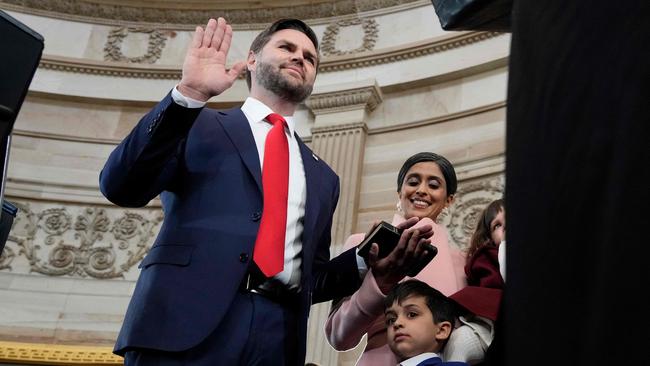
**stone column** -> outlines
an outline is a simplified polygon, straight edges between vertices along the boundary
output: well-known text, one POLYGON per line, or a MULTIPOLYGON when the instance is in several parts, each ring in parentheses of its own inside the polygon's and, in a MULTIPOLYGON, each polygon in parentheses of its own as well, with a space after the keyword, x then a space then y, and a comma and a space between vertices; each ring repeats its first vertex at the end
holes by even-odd
MULTIPOLYGON (((315 122, 312 132, 311 149, 330 165, 339 176, 341 188, 338 206, 333 218, 331 256, 336 256, 341 252, 346 238, 351 234, 357 220, 357 210, 359 201, 360 183, 367 131, 367 117, 382 101, 381 91, 374 79, 357 82, 330 86, 318 89, 305 104, 315 114, 315 122)), ((339 354, 330 347, 324 335, 323 326, 328 316, 331 303, 327 302, 313 306, 311 311, 308 338, 307 361, 313 361, 320 365, 349 364, 344 360, 351 357, 344 354, 339 354)), ((356 355, 352 355, 353 361, 356 360, 356 355)))

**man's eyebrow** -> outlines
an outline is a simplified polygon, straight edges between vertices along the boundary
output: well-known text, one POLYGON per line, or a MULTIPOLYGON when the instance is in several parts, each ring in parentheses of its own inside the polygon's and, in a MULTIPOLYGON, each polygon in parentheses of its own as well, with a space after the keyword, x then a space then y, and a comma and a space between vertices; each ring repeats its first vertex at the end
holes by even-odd
POLYGON ((317 55, 313 54, 311 51, 307 50, 305 52, 308 56, 314 58, 312 59, 318 60, 318 59, 317 55))
POLYGON ((392 315, 396 314, 395 310, 393 310, 389 308, 390 309, 385 310, 385 315, 392 315))
MULTIPOLYGON (((283 44, 288 45, 294 49, 298 47, 295 43, 285 39, 279 39, 278 42, 279 45, 283 44)), ((304 50, 304 53, 309 57, 311 57, 318 61, 318 56, 310 51, 308 50, 304 50)))

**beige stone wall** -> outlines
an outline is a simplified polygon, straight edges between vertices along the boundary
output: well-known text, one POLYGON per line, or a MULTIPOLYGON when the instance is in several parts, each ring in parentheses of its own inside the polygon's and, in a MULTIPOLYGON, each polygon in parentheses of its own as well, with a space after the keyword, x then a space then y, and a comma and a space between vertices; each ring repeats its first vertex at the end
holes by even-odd
MULTIPOLYGON (((98 190, 98 175, 108 154, 148 109, 174 86, 180 76, 180 65, 189 35, 188 27, 143 26, 116 24, 64 19, 26 12, 9 12, 46 37, 45 53, 14 128, 5 195, 20 208, 0 262, 0 341, 112 346, 139 272, 137 266, 154 239, 163 217, 157 199, 142 209, 124 209, 107 202, 98 190), (117 51, 128 59, 117 61, 104 58, 107 50, 117 51)), ((323 60, 313 96, 297 111, 298 133, 340 174, 343 187, 333 231, 332 255, 339 254, 343 241, 350 233, 366 231, 372 220, 391 218, 396 206, 396 173, 407 157, 419 151, 433 151, 448 157, 456 167, 460 188, 455 204, 439 219, 449 230, 451 244, 463 249, 482 206, 503 194, 505 161, 505 105, 509 35, 485 33, 445 32, 440 29, 430 2, 419 2, 342 17, 321 18, 310 21, 323 43, 323 60)), ((352 365, 362 347, 346 353, 335 353, 324 340, 322 328, 329 309, 329 303, 314 306, 309 327, 308 360, 323 365, 352 365)), ((243 102, 247 92, 244 81, 239 79, 231 90, 211 100, 211 107, 229 107, 243 102)), ((259 26, 236 26, 232 57, 243 57, 259 26)))

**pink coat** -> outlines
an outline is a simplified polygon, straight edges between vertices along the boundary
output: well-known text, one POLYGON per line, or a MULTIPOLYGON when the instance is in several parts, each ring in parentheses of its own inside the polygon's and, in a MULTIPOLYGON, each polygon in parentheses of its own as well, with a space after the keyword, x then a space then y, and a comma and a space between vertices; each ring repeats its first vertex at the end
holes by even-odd
MULTIPOLYGON (((367 332, 369 340, 357 366, 393 366, 397 364, 395 357, 387 345, 383 303, 385 296, 379 289, 373 276, 372 271, 368 271, 360 288, 351 297, 344 299, 340 306, 331 313, 325 325, 326 336, 331 346, 337 350, 344 351, 356 347, 367 332)), ((438 254, 415 278, 425 282, 448 296, 466 286, 466 278, 464 272, 465 258, 460 251, 449 246, 446 229, 436 224, 431 220, 426 218, 419 221, 416 227, 427 223, 433 226, 434 234, 432 238, 432 244, 438 248, 438 254)), ((356 246, 362 241, 365 234, 351 234, 344 246, 344 250, 356 246)), ((401 216, 395 215, 392 223, 395 225, 405 220, 401 216)))

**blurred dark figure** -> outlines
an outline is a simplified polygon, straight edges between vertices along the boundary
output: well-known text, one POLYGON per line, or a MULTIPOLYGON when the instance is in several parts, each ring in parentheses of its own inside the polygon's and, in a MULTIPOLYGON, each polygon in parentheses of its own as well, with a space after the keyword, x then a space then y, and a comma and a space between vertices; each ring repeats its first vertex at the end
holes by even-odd
POLYGON ((0 9, 0 48, 1 52, 0 63, 0 202, 2 206, 0 213, 0 256, 1 256, 18 209, 12 204, 4 200, 4 193, 6 174, 8 163, 12 129, 20 110, 32 79, 41 58, 44 45, 44 38, 38 33, 0 9))
POLYGON ((643 293, 650 282, 646 256, 641 254, 647 246, 650 169, 650 0, 601 1, 517 0, 514 5, 507 113, 507 158, 508 284, 505 294, 505 357, 491 365, 530 366, 554 364, 579 365, 646 364, 647 339, 628 329, 647 330, 650 303, 643 293))
POLYGON ((2 205, 2 209, 0 213, 0 255, 1 255, 7 240, 15 217, 17 213, 17 207, 11 203, 3 200, 2 205))

